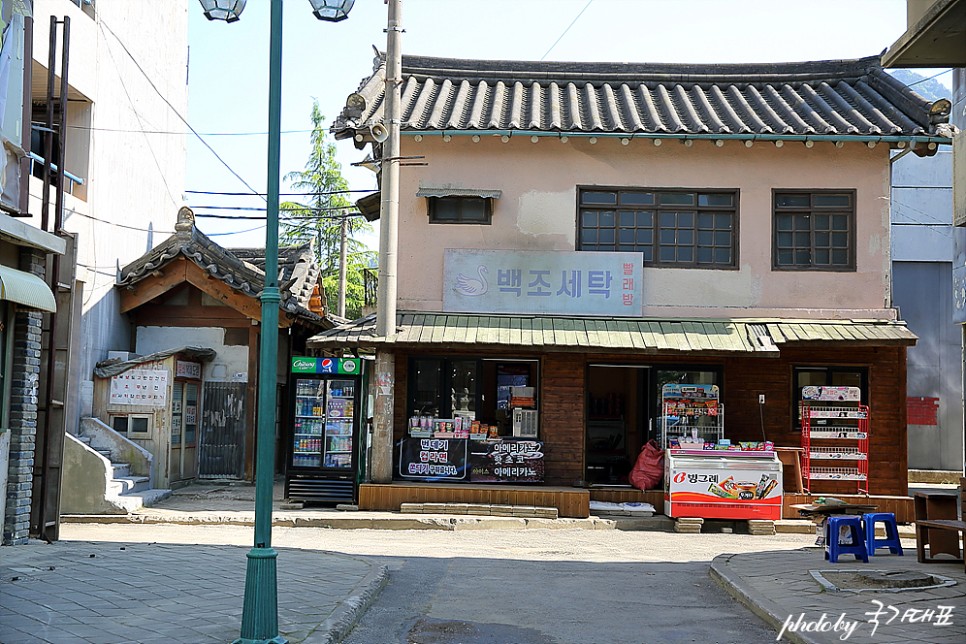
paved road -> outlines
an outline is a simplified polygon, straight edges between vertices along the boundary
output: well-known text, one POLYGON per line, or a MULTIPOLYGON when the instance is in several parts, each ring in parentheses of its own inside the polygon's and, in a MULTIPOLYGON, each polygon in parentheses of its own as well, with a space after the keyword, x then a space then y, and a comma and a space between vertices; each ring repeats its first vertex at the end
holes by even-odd
MULTIPOLYGON (((571 530, 401 531, 341 530, 275 528, 274 543, 279 546, 324 550, 369 557, 390 566, 390 582, 346 641, 350 644, 485 644, 553 644, 713 642, 774 642, 775 633, 721 590, 708 577, 708 562, 718 554, 798 548, 813 543, 812 535, 780 535, 762 538, 745 535, 680 535, 667 533, 571 530)), ((248 544, 251 538, 251 528, 225 526, 65 525, 61 531, 66 539, 187 543, 248 544)))

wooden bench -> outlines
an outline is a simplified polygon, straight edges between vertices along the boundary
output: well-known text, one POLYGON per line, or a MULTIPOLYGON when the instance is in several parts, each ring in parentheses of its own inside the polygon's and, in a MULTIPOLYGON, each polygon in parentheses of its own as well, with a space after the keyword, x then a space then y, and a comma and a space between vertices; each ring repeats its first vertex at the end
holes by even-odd
POLYGON ((945 493, 930 493, 920 492, 915 494, 917 555, 919 563, 948 562, 963 562, 966 569, 966 563, 960 543, 960 537, 966 538, 966 521, 958 518, 957 501, 961 507, 966 507, 966 477, 962 477, 958 495, 945 493), (952 559, 940 559, 935 556, 941 554, 951 555, 952 559), (929 558, 924 552, 929 545, 929 558))

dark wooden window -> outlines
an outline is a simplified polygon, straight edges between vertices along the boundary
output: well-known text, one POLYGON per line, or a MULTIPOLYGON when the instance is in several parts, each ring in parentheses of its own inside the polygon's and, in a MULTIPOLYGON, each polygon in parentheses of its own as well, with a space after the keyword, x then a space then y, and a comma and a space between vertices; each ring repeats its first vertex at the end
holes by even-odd
POLYGON ((429 223, 456 224, 482 224, 487 225, 491 224, 492 212, 492 199, 481 197, 452 196, 444 197, 428 197, 429 213, 429 223))
POLYGON ((773 254, 773 268, 780 270, 806 270, 841 271, 855 270, 855 191, 774 191, 773 254))
POLYGON ((737 264, 737 191, 706 191, 589 188, 579 190, 578 249, 585 251, 629 251, 642 253, 645 265, 708 268, 734 268, 737 264))

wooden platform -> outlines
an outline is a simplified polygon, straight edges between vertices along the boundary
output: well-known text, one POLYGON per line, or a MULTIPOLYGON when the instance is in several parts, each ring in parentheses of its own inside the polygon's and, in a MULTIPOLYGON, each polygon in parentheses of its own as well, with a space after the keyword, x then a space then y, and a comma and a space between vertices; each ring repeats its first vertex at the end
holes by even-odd
POLYGON ((912 497, 898 496, 854 495, 832 494, 806 494, 786 493, 783 498, 783 510, 782 515, 784 519, 802 519, 799 511, 791 506, 797 504, 809 504, 821 496, 832 496, 851 504, 869 504, 877 506, 875 512, 890 512, 895 514, 897 523, 911 523, 915 521, 915 509, 912 497))
POLYGON ((589 489, 591 500, 596 501, 616 503, 632 502, 649 503, 654 506, 657 514, 663 514, 664 493, 661 489, 641 491, 635 488, 625 487, 593 487, 589 489))
POLYGON ((556 507, 560 517, 577 518, 587 518, 590 513, 589 509, 590 493, 586 489, 569 487, 502 485, 394 482, 390 484, 362 483, 359 487, 359 509, 371 511, 399 511, 401 503, 461 503, 556 507))

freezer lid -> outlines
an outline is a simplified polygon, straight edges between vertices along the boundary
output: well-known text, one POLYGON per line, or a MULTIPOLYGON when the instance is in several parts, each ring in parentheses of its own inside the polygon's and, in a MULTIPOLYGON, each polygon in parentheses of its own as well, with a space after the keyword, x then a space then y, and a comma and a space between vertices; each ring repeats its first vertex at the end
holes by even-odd
POLYGON ((764 470, 781 469, 781 463, 777 458, 767 459, 729 459, 725 457, 692 457, 670 456, 668 463, 671 469, 677 468, 737 470, 764 470))

